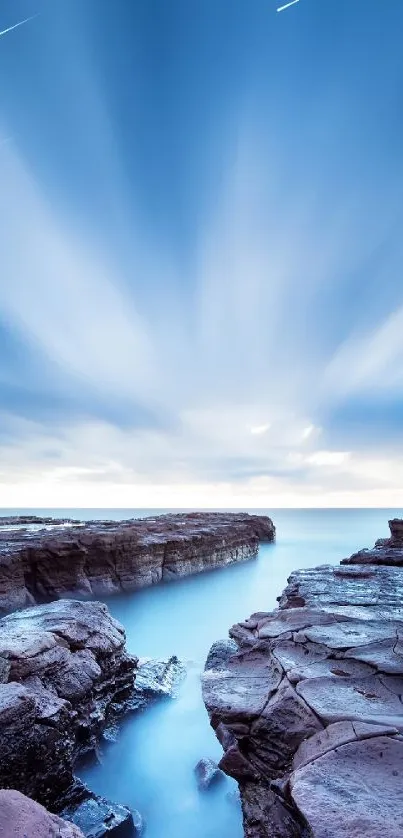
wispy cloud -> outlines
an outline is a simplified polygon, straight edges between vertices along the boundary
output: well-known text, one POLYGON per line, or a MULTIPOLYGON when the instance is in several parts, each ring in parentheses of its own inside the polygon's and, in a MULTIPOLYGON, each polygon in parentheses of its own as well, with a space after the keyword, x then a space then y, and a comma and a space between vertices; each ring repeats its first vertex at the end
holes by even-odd
POLYGON ((291 2, 288 2, 288 3, 277 8, 277 12, 281 12, 285 10, 299 2, 299 0, 291 0, 291 2))
POLYGON ((396 394, 400 393, 403 398, 403 306, 400 306, 371 330, 362 334, 354 334, 341 344, 331 360, 326 370, 324 379, 328 386, 338 397, 361 392, 376 392, 378 396, 392 391, 396 394))
POLYGON ((0 37, 22 26, 38 17, 38 15, 33 15, 18 22, 0 31, 0 37))
POLYGON ((112 395, 140 395, 147 392, 153 364, 151 343, 147 333, 147 324, 136 309, 135 303, 119 287, 119 278, 91 250, 85 242, 57 218, 32 177, 28 172, 14 150, 10 149, 0 162, 2 178, 0 205, 3 241, 2 266, 4 280, 0 290, 0 304, 3 315, 23 334, 32 339, 59 368, 61 374, 75 375, 89 386, 112 395))
MULTIPOLYGON (((301 333, 301 323, 318 316, 316 294, 322 283, 333 276, 341 251, 356 254, 359 244, 354 226, 346 236, 346 227, 318 225, 318 213, 296 192, 273 213, 271 195, 281 193, 281 168, 260 158, 258 145, 241 135, 215 214, 203 230, 194 280, 198 298, 190 330, 173 303, 179 290, 173 266, 169 318, 154 308, 152 292, 141 314, 112 262, 105 266, 101 257, 54 210, 14 148, 10 148, 4 169, 0 208, 2 228, 7 235, 3 245, 3 272, 12 280, 1 285, 0 308, 19 334, 36 346, 58 371, 58 379, 85 387, 94 404, 101 395, 115 402, 126 398, 127 431, 108 419, 101 402, 99 419, 62 418, 49 427, 20 420, 1 453, 4 485, 42 480, 44 489, 61 498, 89 483, 121 486, 215 486, 213 497, 242 499, 247 488, 254 506, 259 492, 270 494, 276 487, 285 504, 300 491, 317 502, 320 485, 327 494, 341 480, 353 490, 366 473, 365 456, 358 462, 349 450, 326 448, 326 427, 321 435, 315 417, 320 413, 328 381, 336 401, 361 383, 384 378, 387 370, 393 369, 401 348, 401 311, 396 312, 358 345, 353 337, 340 345, 329 362, 315 344, 319 335, 301 333), (292 305, 301 265, 310 265, 318 234, 323 242, 308 288, 296 307, 292 305), (162 418, 162 426, 137 426, 134 417, 139 404, 162 418)), ((142 271, 141 251, 133 270, 142 271)))

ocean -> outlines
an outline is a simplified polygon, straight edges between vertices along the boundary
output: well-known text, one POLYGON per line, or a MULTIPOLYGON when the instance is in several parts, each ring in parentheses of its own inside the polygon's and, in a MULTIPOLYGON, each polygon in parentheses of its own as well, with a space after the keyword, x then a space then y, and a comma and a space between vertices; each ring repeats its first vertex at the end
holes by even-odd
MULTIPOLYGON (((175 654, 186 662, 188 674, 178 698, 157 704, 142 714, 126 719, 117 742, 105 744, 101 763, 90 764, 80 770, 80 775, 96 793, 138 809, 146 820, 147 838, 239 838, 243 835, 241 812, 231 792, 237 787, 229 778, 215 788, 203 793, 198 792, 193 769, 201 757, 220 758, 221 750, 212 730, 201 698, 200 677, 209 648, 214 641, 226 637, 232 624, 249 616, 253 611, 273 609, 291 571, 298 568, 337 563, 357 549, 373 545, 376 539, 388 535, 387 520, 392 517, 402 517, 403 511, 396 509, 365 509, 277 510, 247 510, 271 515, 277 529, 276 544, 261 546, 257 559, 129 594, 121 595, 105 600, 112 613, 126 628, 128 650, 140 656, 165 657, 175 654)), ((114 520, 173 512, 177 510, 79 509, 0 509, 0 515, 31 514, 71 517, 82 520, 108 518, 114 520)))

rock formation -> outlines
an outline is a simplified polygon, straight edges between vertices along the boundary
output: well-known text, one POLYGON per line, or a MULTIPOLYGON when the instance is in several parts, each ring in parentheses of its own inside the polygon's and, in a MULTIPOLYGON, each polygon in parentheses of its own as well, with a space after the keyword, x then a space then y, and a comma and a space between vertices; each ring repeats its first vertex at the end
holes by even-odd
POLYGON ((0 790, 0 838, 84 838, 83 834, 78 827, 48 812, 44 807, 14 790, 0 790))
POLYGON ((223 779, 225 775, 215 762, 209 758, 201 758, 195 767, 195 772, 197 784, 200 791, 207 791, 211 786, 215 785, 223 779))
POLYGON ((79 519, 63 518, 54 518, 50 516, 24 515, 13 515, 9 516, 0 516, 0 528, 14 528, 41 527, 52 526, 50 527, 77 525, 84 525, 79 519))
MULTIPOLYGON (((276 612, 257 613, 230 630, 231 640, 216 643, 209 654, 203 679, 203 694, 212 724, 225 752, 219 766, 240 783, 246 838, 364 838, 400 838, 403 834, 403 610, 403 575, 396 562, 371 564, 365 562, 334 567, 322 567, 293 573, 276 612)), ((391 522, 391 541, 376 548, 379 554, 401 549, 403 522, 391 522)))
POLYGON ((0 623, 0 787, 20 791, 57 812, 65 805, 70 805, 70 813, 90 800, 93 819, 102 824, 104 820, 120 822, 133 820, 129 810, 100 801, 74 778, 74 763, 79 756, 94 748, 103 729, 129 708, 132 700, 137 659, 125 653, 125 632, 110 615, 105 605, 94 602, 60 601, 25 610, 3 618, 0 623))
POLYGON ((403 519, 393 519, 388 522, 391 535, 389 539, 380 539, 375 543, 374 548, 361 550, 354 554, 350 557, 343 560, 341 564, 364 564, 391 565, 399 567, 403 567, 403 519))
POLYGON ((113 803, 92 793, 84 786, 78 783, 79 788, 75 792, 70 802, 60 813, 65 821, 74 825, 85 838, 139 838, 143 831, 143 821, 140 814, 136 810, 131 811, 128 807, 113 803))
POLYGON ((144 587, 167 580, 256 557, 260 541, 274 541, 275 527, 269 517, 244 514, 193 513, 160 516, 141 520, 90 522, 78 525, 62 526, 38 530, 8 530, 0 527, 0 613, 7 613, 34 603, 54 600, 65 596, 96 597, 144 587))

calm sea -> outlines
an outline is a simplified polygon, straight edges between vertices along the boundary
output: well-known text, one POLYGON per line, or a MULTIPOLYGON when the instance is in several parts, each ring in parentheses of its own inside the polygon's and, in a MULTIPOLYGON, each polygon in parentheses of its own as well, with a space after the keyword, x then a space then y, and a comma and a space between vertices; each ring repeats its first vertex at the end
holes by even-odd
MULTIPOLYGON (((403 510, 394 509, 276 510, 252 510, 271 515, 277 528, 277 542, 273 545, 262 545, 257 560, 106 600, 113 615, 122 622, 126 630, 129 650, 140 656, 165 657, 176 654, 187 662, 188 674, 178 699, 157 705, 141 715, 125 722, 118 742, 105 746, 103 763, 86 767, 80 775, 97 793, 139 809, 147 822, 147 838, 242 838, 241 812, 227 794, 236 786, 229 778, 222 786, 203 794, 198 792, 192 771, 201 756, 219 759, 221 750, 210 727, 200 693, 200 676, 208 650, 213 641, 227 636, 228 628, 254 611, 273 609, 292 569, 324 564, 335 564, 359 548, 372 545, 377 538, 388 535, 387 520, 392 517, 402 517, 403 510)), ((34 514, 87 519, 144 517, 174 510, 87 509, 0 510, 0 514, 34 514)))

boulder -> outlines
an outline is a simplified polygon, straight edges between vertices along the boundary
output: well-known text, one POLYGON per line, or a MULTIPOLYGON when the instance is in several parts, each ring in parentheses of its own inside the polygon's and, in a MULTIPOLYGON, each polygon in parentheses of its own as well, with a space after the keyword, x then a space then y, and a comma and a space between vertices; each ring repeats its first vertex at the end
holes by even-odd
POLYGON ((146 707, 151 703, 156 700, 164 698, 176 698, 179 693, 180 687, 186 677, 186 668, 183 662, 174 655, 167 660, 157 659, 139 659, 133 696, 130 702, 130 710, 140 710, 146 707))
POLYGON ((195 767, 195 772, 198 788, 203 791, 208 790, 211 786, 216 784, 224 779, 224 774, 213 760, 206 758, 202 758, 195 767))
POLYGON ((135 838, 139 838, 143 830, 143 822, 140 814, 136 811, 132 811, 129 807, 113 803, 91 793, 83 786, 81 797, 77 795, 76 801, 63 809, 61 813, 62 817, 75 825, 86 838, 135 838))
POLYGON ((6 790, 0 789, 0 838, 84 838, 83 832, 76 826, 49 812, 41 805, 15 790, 6 790))

